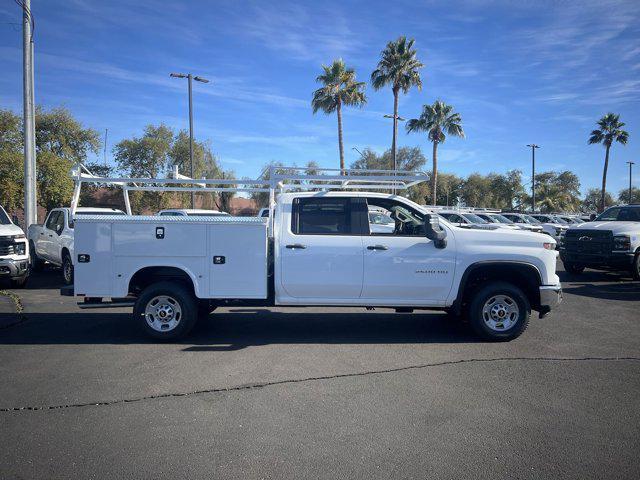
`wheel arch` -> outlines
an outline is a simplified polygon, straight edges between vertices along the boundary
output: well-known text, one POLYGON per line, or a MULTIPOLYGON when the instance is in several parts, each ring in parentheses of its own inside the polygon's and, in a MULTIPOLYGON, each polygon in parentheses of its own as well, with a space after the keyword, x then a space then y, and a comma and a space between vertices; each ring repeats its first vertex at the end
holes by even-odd
POLYGON ((145 288, 154 283, 165 281, 176 281, 188 287, 192 293, 196 294, 196 281, 192 273, 185 269, 175 266, 164 266, 159 265, 155 266, 145 266, 138 269, 130 278, 128 284, 128 294, 138 294, 145 288))
POLYGON ((509 260, 505 261, 482 261, 474 263, 468 266, 462 276, 456 297, 451 308, 459 315, 470 298, 471 293, 479 286, 486 282, 495 281, 501 281, 513 284, 520 288, 526 295, 532 308, 537 309, 540 305, 540 299, 539 286, 543 284, 541 272, 533 263, 509 260))

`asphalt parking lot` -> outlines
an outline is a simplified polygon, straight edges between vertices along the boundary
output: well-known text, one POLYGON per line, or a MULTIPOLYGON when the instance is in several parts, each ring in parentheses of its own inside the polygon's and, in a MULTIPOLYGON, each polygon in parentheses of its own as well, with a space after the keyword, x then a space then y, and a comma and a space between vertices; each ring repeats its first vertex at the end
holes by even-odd
POLYGON ((0 329, 0 433, 0 478, 331 478, 534 478, 640 478, 640 283, 614 274, 589 271, 579 277, 560 272, 566 296, 562 306, 546 319, 533 318, 527 332, 513 343, 481 343, 439 313, 394 314, 384 310, 366 312, 362 309, 224 309, 201 321, 190 338, 179 344, 152 344, 135 329, 126 310, 79 311, 71 298, 58 296, 59 273, 51 271, 34 278, 27 289, 19 292, 24 314, 0 313, 8 327, 0 329))

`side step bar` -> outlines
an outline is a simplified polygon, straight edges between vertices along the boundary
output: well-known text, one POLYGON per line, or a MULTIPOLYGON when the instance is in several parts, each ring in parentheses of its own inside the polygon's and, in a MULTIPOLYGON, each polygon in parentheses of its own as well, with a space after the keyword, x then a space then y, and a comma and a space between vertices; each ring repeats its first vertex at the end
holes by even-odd
POLYGON ((112 301, 110 302, 95 302, 97 303, 89 302, 77 302, 79 308, 84 309, 112 308, 116 308, 133 307, 135 306, 135 302, 127 301, 112 301))

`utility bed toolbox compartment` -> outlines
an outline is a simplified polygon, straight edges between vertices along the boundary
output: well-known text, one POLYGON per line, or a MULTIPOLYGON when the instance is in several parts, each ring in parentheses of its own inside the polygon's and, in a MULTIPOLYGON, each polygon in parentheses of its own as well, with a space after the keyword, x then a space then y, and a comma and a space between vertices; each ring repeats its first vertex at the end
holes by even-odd
POLYGON ((264 219, 247 217, 93 216, 76 216, 75 225, 75 275, 76 293, 92 297, 125 297, 129 292, 129 284, 134 274, 144 268, 162 267, 179 268, 192 278, 197 298, 228 298, 265 299, 267 295, 267 225, 264 219))

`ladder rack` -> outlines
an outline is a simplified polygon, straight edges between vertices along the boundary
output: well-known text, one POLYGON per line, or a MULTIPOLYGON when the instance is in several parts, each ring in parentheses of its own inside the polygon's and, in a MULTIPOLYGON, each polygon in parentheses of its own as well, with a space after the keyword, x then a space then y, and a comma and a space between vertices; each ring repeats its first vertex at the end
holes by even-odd
POLYGON ((270 197, 269 208, 273 209, 276 193, 289 191, 322 190, 389 190, 393 192, 406 189, 429 180, 429 176, 423 172, 395 170, 331 169, 302 167, 276 166, 272 165, 263 171, 260 179, 205 179, 192 179, 179 174, 175 168, 172 173, 174 178, 149 178, 101 177, 94 175, 82 164, 71 173, 75 183, 70 212, 74 214, 79 201, 82 184, 102 184, 119 186, 123 191, 126 213, 132 215, 129 195, 129 191, 184 192, 216 193, 221 192, 245 192, 249 193, 268 192, 270 197))

